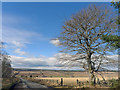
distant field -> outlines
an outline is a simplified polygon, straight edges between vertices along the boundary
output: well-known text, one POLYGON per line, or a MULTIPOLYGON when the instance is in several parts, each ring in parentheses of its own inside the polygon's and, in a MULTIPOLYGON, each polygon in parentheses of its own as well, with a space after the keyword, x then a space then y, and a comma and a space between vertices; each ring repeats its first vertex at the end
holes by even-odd
MULTIPOLYGON (((70 83, 75 81, 75 83, 77 79, 80 81, 88 81, 90 79, 88 77, 61 77, 57 78, 55 77, 49 78, 51 77, 47 77, 43 78, 45 77, 38 78, 40 77, 37 77, 33 79, 42 79, 55 80, 59 80, 59 82, 61 78, 63 78, 64 81, 67 82, 65 81, 70 81, 70 83)), ((105 77, 106 80, 114 79, 118 79, 118 77, 105 77)), ((102 80, 101 76, 100 79, 101 80, 102 80)))
MULTIPOLYGON (((87 85, 90 85, 86 82, 89 81, 89 77, 87 72, 79 71, 56 71, 52 70, 54 71, 48 71, 50 70, 46 71, 45 71, 39 70, 41 71, 20 71, 18 75, 16 76, 24 78, 28 80, 30 80, 34 82, 35 82, 48 86, 57 87, 57 88, 62 86, 60 86, 61 80, 62 77, 63 79, 63 85, 67 87, 69 86, 70 87, 75 87, 73 88, 77 87, 78 88, 84 86, 82 87, 87 87, 87 85), (82 85, 78 85, 77 83, 77 79, 80 83, 81 82, 82 85), (83 83, 85 84, 82 84, 83 83)), ((118 72, 100 72, 104 77, 106 80, 114 79, 118 79, 118 72)), ((101 81, 102 79, 100 75, 99 74, 98 76, 101 81)), ((17 72, 16 70, 15 72, 17 72)))
MULTIPOLYGON (((87 72, 75 71, 20 71, 18 75, 19 76, 28 76, 32 75, 34 77, 88 77, 88 73, 87 72)), ((118 72, 101 72, 102 75, 106 77, 113 78, 111 77, 116 77, 114 78, 118 77, 118 72)), ((17 72, 16 70, 15 72, 17 72)))

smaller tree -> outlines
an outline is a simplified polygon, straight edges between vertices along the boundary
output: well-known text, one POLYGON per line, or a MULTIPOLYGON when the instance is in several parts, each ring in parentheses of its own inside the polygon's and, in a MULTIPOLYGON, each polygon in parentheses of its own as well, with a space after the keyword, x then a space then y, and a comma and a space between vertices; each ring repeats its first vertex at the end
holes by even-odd
POLYGON ((117 17, 116 22, 118 25, 118 31, 115 32, 119 34, 118 35, 103 35, 103 40, 107 42, 108 44, 109 45, 115 48, 115 49, 119 49, 120 47, 120 38, 119 33, 120 21, 120 16, 119 18, 120 12, 120 2, 111 2, 112 4, 111 5, 116 9, 117 9, 118 16, 117 17))
POLYGON ((12 75, 12 70, 10 57, 7 53, 3 48, 4 48, 4 43, 2 42, 0 42, 0 56, 1 58, 0 59, 2 71, 2 78, 10 78, 12 75))
POLYGON ((108 45, 109 45, 115 48, 115 49, 119 49, 120 47, 120 36, 116 35, 112 35, 106 36, 108 35, 103 35, 102 39, 108 43, 108 45))

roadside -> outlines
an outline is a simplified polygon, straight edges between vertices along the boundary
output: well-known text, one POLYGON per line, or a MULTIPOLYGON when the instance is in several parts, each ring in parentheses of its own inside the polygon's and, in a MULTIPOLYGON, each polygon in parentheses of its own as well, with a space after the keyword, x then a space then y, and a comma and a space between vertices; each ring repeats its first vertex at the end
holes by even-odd
POLYGON ((47 90, 45 89, 53 90, 53 88, 42 85, 41 85, 37 83, 26 80, 21 78, 19 83, 14 84, 10 89, 11 90, 30 90, 37 89, 41 90, 42 89, 47 90))
POLYGON ((9 90, 11 87, 12 86, 16 83, 19 82, 19 78, 15 78, 11 77, 12 78, 2 78, 2 90, 9 90))

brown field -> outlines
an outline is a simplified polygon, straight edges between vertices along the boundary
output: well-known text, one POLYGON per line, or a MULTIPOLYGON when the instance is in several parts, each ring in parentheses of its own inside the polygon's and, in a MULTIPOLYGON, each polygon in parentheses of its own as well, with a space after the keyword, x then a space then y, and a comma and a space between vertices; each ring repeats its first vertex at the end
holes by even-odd
MULTIPOLYGON (((63 78, 63 84, 65 85, 74 86, 72 85, 77 85, 77 80, 79 80, 79 82, 84 82, 89 81, 89 77, 86 77, 86 74, 84 77, 36 77, 34 78, 35 82, 37 80, 41 80, 41 79, 50 81, 48 80, 51 80, 56 81, 57 79, 60 83, 61 79, 62 78, 63 78)), ((109 73, 108 76, 105 74, 106 76, 104 76, 105 80, 118 79, 118 77, 117 75, 116 77, 114 73, 113 72, 111 76, 111 73, 109 73), (112 75, 114 74, 114 77, 112 75)), ((99 75, 99 79, 102 80, 102 79, 99 75)))
MULTIPOLYGON (((46 78, 42 77, 40 78, 36 77, 33 79, 42 79, 46 80, 44 79, 51 80, 56 80, 60 81, 61 79, 62 78, 63 78, 64 82, 69 83, 76 82, 77 78, 79 81, 88 81, 90 79, 88 77, 61 77, 57 78, 55 77, 49 78, 51 77, 44 77, 46 78)), ((117 79, 119 78, 117 77, 105 77, 106 80, 117 79)), ((100 80, 102 80, 101 76, 100 78, 99 76, 100 80)))
MULTIPOLYGON (((34 82, 39 83, 43 85, 50 86, 56 88, 78 88, 89 87, 89 83, 87 83, 88 79, 88 77, 35 77, 31 78, 26 78, 26 79, 34 82), (63 86, 60 85, 61 81, 61 78, 63 78, 63 86), (77 81, 78 79, 81 84, 79 84, 81 85, 77 84, 77 81), (58 84, 57 82, 58 79, 58 84)), ((106 80, 114 79, 118 79, 118 77, 105 77, 106 80)), ((105 86, 102 86, 102 87, 98 85, 95 87, 100 88, 109 88, 105 86)), ((100 78, 101 80, 103 79, 101 78, 100 78)))
MULTIPOLYGON (((61 78, 63 78, 63 85, 66 86, 71 86, 78 87, 77 80, 82 83, 82 82, 86 83, 85 87, 87 87, 88 83, 87 82, 89 79, 88 73, 87 72, 83 72, 79 71, 81 72, 75 71, 56 71, 52 70, 54 71, 20 71, 18 75, 16 76, 24 78, 28 80, 30 80, 34 82, 36 82, 47 86, 58 87, 56 88, 60 87, 61 78)), ((98 72, 101 73, 103 75, 106 80, 114 79, 118 79, 118 72, 98 72)), ((99 74, 98 76, 101 81, 102 79, 100 75, 99 74)), ((83 84, 82 86, 84 86, 83 84)))
MULTIPOLYGON (((28 76, 28 78, 31 74, 33 77, 88 77, 88 73, 87 72, 75 71, 53 71, 55 70, 51 71, 46 71, 48 70, 44 71, 20 71, 18 75, 19 76, 28 76)), ((114 78, 118 77, 118 72, 100 72, 101 74, 107 78, 113 78, 116 77, 114 78)), ((15 71, 15 73, 17 72, 19 71, 15 71)))

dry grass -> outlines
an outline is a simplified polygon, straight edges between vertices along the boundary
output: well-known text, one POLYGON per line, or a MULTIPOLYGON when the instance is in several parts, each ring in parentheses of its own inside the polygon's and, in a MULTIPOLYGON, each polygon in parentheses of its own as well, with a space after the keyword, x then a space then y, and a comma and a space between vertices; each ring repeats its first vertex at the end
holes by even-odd
MULTIPOLYGON (((17 76, 22 76, 20 75, 27 76, 31 75, 34 76, 40 76, 38 77, 44 76, 42 75, 49 77, 88 77, 88 73, 86 72, 76 71, 78 72, 74 71, 49 71, 45 70, 47 71, 20 71, 19 75, 17 76), (43 75, 42 74, 43 72, 43 75)), ((109 77, 113 77, 113 76, 117 77, 118 76, 118 72, 101 72, 103 76, 109 77)), ((16 71, 15 70, 15 72, 16 72, 16 71)))
MULTIPOLYGON (((88 81, 88 77, 73 77, 75 78, 70 77, 56 77, 58 78, 54 77, 50 78, 51 77, 43 77, 45 78, 41 77, 42 78, 38 77, 33 78, 35 77, 27 79, 30 80, 34 82, 36 82, 44 85, 49 86, 56 88, 78 88, 89 87, 89 83, 86 81, 88 81), (61 79, 62 78, 63 78, 63 86, 60 85, 61 79), (81 85, 77 84, 77 80, 78 79, 80 83, 81 81, 81 84, 79 84, 81 85), (55 82, 58 80, 59 83, 55 82)), ((106 80, 114 79, 118 79, 118 77, 105 77, 106 80)), ((95 87, 99 88, 103 88, 101 86, 98 85, 95 87)), ((105 86, 104 86, 104 88, 109 88, 105 86)), ((101 78, 100 78, 101 80, 103 79, 101 78)))
MULTIPOLYGON (((37 77, 33 79, 36 80, 41 80, 39 79, 48 80, 54 80, 54 81, 58 80, 60 83, 61 79, 62 78, 63 78, 63 84, 66 85, 76 85, 77 84, 77 80, 81 81, 79 82, 84 82, 89 81, 89 78, 87 77, 73 77, 75 78, 69 77, 62 77, 56 78, 57 77, 47 78, 49 77, 44 78, 40 77, 42 78, 37 77)), ((105 77, 106 80, 117 79, 119 78, 117 77, 105 77)), ((102 80, 102 78, 99 79, 102 80)))
POLYGON ((19 82, 19 78, 2 78, 2 89, 5 90, 3 89, 8 90, 9 90, 11 86, 17 82, 19 82))
MULTIPOLYGON (((87 81, 89 80, 88 76, 89 77, 87 72, 77 72, 73 71, 71 72, 65 71, 67 72, 63 71, 42 71, 42 72, 45 77, 43 77, 40 71, 21 71, 19 75, 17 76, 29 76, 24 78, 30 80, 31 80, 31 81, 39 83, 47 86, 51 86, 57 88, 67 88, 69 87, 74 88, 89 87, 89 85, 87 81), (63 86, 60 86, 61 78, 63 78, 63 86), (79 85, 77 84, 77 79, 78 79, 80 83, 81 81, 81 85, 79 85), (32 75, 32 77, 28 77, 31 75, 32 75), (58 80, 58 84, 57 82, 58 80)), ((104 77, 106 80, 114 79, 118 79, 118 72, 100 72, 104 77)), ((102 80, 101 76, 100 75, 98 76, 100 80, 102 80)), ((98 86, 97 86, 97 87, 101 88, 98 86)))

